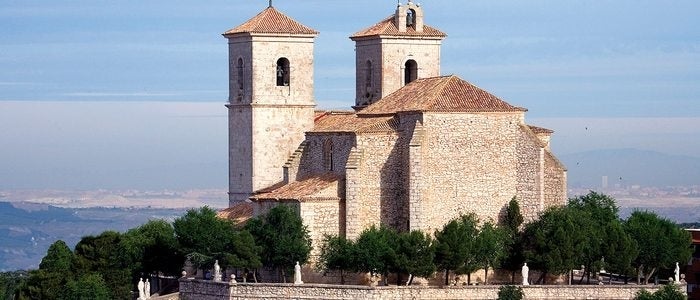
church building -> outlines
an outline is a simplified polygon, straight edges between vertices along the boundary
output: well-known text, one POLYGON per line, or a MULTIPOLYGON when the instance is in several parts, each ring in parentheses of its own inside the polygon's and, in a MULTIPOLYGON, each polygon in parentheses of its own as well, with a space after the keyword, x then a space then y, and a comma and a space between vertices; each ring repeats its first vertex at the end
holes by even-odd
POLYGON ((316 252, 325 234, 356 238, 365 229, 373 225, 391 227, 400 231, 419 230, 431 233, 459 215, 473 212, 483 221, 497 221, 503 216, 508 202, 515 196, 527 221, 534 219, 549 206, 566 204, 566 167, 552 154, 549 144, 553 131, 526 124, 526 108, 514 106, 454 75, 440 75, 441 45, 447 34, 426 24, 423 7, 409 1, 398 5, 393 15, 349 37, 355 43, 356 61, 356 98, 346 111, 317 111, 314 96, 314 40, 319 33, 287 16, 271 6, 243 24, 224 33, 229 45, 229 191, 230 213, 241 212, 257 216, 280 204, 293 206, 299 213, 311 234, 316 252))

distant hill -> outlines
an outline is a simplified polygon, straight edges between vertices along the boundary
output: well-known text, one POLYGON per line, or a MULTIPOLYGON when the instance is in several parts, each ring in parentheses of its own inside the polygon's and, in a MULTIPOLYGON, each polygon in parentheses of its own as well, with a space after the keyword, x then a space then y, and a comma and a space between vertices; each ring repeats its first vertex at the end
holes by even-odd
POLYGON ((700 185, 700 158, 687 156, 671 155, 658 152, 633 149, 613 149, 609 150, 600 150, 583 152, 558 156, 568 168, 568 181, 570 187, 599 188, 602 184, 602 176, 608 176, 609 186, 620 184, 624 186, 636 185, 661 187, 666 186, 683 186, 700 185))

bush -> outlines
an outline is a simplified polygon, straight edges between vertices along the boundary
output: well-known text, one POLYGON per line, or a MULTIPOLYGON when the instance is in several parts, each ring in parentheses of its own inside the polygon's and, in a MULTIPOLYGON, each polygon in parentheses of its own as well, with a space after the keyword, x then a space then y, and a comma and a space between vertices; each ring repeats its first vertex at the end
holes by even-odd
POLYGON ((499 290, 498 296, 498 300, 521 300, 524 298, 524 294, 522 288, 518 286, 508 285, 504 285, 506 286, 502 286, 499 290))
POLYGON ((668 284, 653 294, 645 290, 639 291, 636 295, 635 300, 683 300, 687 299, 685 294, 680 290, 678 285, 672 284, 668 284))

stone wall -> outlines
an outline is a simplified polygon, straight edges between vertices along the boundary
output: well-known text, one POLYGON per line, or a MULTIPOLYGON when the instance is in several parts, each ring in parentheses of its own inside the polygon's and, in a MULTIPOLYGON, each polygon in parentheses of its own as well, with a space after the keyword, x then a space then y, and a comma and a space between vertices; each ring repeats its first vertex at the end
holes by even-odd
POLYGON ((418 78, 424 78, 440 76, 440 54, 441 38, 424 39, 404 37, 402 38, 380 38, 356 41, 356 105, 360 106, 371 104, 397 90, 405 85, 404 78, 405 63, 410 59, 415 60, 418 65, 418 78), (371 83, 367 84, 367 77, 371 77, 371 83), (371 63, 372 68, 368 69, 368 62, 371 63), (372 75, 367 76, 370 71, 372 75))
POLYGON ((424 113, 423 159, 422 174, 424 189, 420 192, 424 202, 422 214, 429 218, 425 223, 423 230, 430 232, 441 228, 445 223, 461 214, 474 213, 483 221, 489 220, 498 221, 499 216, 512 197, 517 195, 518 168, 518 129, 519 115, 514 114, 466 113, 424 113))
MULTIPOLYGON (((384 287, 352 286, 309 284, 300 285, 282 284, 232 284, 184 279, 180 283, 180 300, 211 300, 278 299, 360 299, 365 300, 410 299, 496 299, 500 286, 444 287, 398 287, 394 286, 384 287)), ((526 300, 569 299, 633 299, 635 294, 641 289, 645 289, 653 293, 661 287, 655 286, 618 285, 595 286, 543 286, 522 286, 526 300)))

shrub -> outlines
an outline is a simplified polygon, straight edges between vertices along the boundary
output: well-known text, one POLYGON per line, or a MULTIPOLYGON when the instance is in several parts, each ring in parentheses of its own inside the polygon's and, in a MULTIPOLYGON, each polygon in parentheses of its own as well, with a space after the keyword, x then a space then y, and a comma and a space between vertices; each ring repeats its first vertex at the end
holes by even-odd
POLYGON ((505 285, 500 288, 498 294, 498 300, 521 300, 524 298, 524 294, 522 288, 518 286, 509 285, 505 285))

